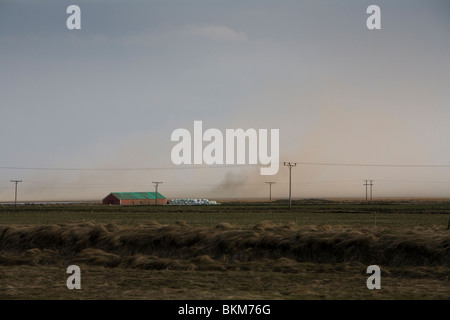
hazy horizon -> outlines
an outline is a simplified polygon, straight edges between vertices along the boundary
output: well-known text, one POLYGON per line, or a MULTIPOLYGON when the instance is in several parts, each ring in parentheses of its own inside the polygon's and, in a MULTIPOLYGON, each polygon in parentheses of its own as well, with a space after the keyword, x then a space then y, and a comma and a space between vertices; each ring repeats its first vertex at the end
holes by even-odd
POLYGON ((18 201, 100 200, 112 192, 154 191, 153 181, 163 181, 157 190, 168 198, 268 198, 268 181, 273 181, 272 198, 287 199, 289 172, 282 162, 299 162, 292 170, 292 198, 365 198, 364 180, 373 180, 373 198, 450 198, 450 150, 446 140, 450 135, 450 40, 450 2, 442 0, 364 1, 210 1, 202 0, 176 1, 76 1, 81 10, 81 30, 68 30, 66 9, 72 1, 7 1, 0 2, 0 106, 0 202, 14 202, 14 180, 23 180, 18 185, 18 201), (259 166, 217 166, 205 168, 178 168, 171 162, 171 133, 180 127, 192 131, 195 120, 201 120, 205 129, 280 129, 280 167, 276 176, 259 175, 259 166), (381 30, 368 30, 366 9, 371 3, 381 7, 381 30))

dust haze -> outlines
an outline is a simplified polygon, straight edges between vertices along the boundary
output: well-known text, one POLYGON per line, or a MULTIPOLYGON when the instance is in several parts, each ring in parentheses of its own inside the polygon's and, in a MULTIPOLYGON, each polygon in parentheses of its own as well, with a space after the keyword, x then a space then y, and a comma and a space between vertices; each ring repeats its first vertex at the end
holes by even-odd
POLYGON ((356 1, 338 5, 331 1, 299 2, 282 1, 250 2, 177 2, 177 7, 155 1, 118 3, 79 1, 82 12, 82 29, 74 33, 65 28, 65 3, 3 1, 0 16, 0 40, 3 45, 0 54, 0 99, 2 116, 0 120, 0 202, 14 201, 14 184, 9 180, 20 179, 18 201, 100 200, 110 192, 153 191, 153 181, 163 181, 158 190, 168 198, 268 198, 268 181, 276 181, 271 190, 274 198, 288 198, 288 168, 282 165, 284 161, 306 163, 292 169, 293 197, 365 197, 364 179, 374 180, 374 197, 448 197, 450 182, 450 152, 445 139, 450 136, 449 118, 450 49, 447 5, 440 1, 378 1, 382 11, 382 30, 370 31, 366 28, 366 4, 356 1), (194 120, 202 120, 204 129, 280 129, 280 168, 275 176, 260 176, 259 166, 219 167, 178 167, 172 164, 170 136, 174 129, 185 128, 192 132, 194 120), (317 164, 425 165, 430 167, 398 167, 322 165, 317 164))

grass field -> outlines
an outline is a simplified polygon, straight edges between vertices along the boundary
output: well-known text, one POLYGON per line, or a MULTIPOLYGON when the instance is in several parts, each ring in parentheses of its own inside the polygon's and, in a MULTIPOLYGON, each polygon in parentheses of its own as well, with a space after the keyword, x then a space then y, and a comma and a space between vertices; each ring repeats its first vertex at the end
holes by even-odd
POLYGON ((0 224, 45 224, 88 221, 103 223, 127 224, 132 225, 154 221, 164 224, 169 224, 181 219, 192 226, 213 226, 222 222, 227 222, 233 225, 253 225, 261 221, 270 221, 278 223, 295 223, 299 225, 321 224, 344 225, 385 226, 389 227, 408 226, 427 226, 440 225, 446 228, 450 217, 450 201, 382 201, 371 204, 345 201, 341 202, 304 200, 294 202, 291 211, 286 203, 272 203, 271 207, 264 203, 253 203, 231 202, 217 206, 105 206, 96 204, 76 205, 30 205, 18 206, 16 213, 12 205, 0 205, 0 224))
POLYGON ((229 202, 219 206, 167 206, 119 207, 93 204, 77 205, 19 205, 16 212, 11 205, 0 205, 0 299, 287 299, 450 299, 450 232, 447 228, 450 216, 450 201, 381 201, 368 204, 352 201, 328 201, 311 199, 295 202, 291 211, 285 202, 263 203, 229 202), (72 264, 80 266, 82 274, 82 290, 69 290, 66 286, 66 267, 72 264), (371 263, 381 267, 381 290, 368 290, 366 269, 371 263))

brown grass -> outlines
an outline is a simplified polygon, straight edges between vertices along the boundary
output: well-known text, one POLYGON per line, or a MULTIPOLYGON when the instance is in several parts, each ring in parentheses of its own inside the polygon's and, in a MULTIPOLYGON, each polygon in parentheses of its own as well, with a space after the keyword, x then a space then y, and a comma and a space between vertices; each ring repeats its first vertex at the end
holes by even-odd
POLYGON ((421 227, 400 229, 396 230, 379 228, 330 226, 326 225, 294 227, 296 226, 263 221, 250 228, 237 228, 225 222, 215 227, 190 227, 182 220, 170 225, 164 225, 154 222, 132 226, 119 226, 112 223, 102 224, 87 222, 72 224, 60 224, 29 226, 0 226, 0 266, 23 265, 63 265, 69 263, 81 263, 94 266, 168 270, 227 270, 245 268, 248 262, 262 261, 264 266, 280 272, 295 272, 295 263, 303 262, 326 263, 337 263, 356 262, 366 265, 374 264, 393 267, 404 266, 450 266, 450 240, 448 232, 442 229, 421 227))
POLYGON ((263 221, 253 226, 239 227, 224 222, 210 227, 193 227, 181 221, 165 225, 153 221, 133 226, 117 225, 113 223, 102 224, 90 222, 29 226, 0 226, 0 299, 297 299, 449 299, 450 240, 448 231, 439 227, 381 228, 359 226, 299 225, 263 221), (82 290, 68 290, 64 284, 67 278, 66 267, 72 264, 80 266, 82 273, 82 290), (370 263, 381 266, 382 290, 368 290, 366 269, 370 263))

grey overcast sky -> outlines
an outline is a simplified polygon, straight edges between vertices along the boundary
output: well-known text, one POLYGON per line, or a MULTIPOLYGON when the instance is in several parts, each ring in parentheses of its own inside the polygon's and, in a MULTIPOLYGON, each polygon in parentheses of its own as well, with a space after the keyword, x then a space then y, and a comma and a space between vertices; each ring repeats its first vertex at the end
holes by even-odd
POLYGON ((194 169, 174 169, 169 153, 176 143, 169 139, 176 128, 185 128, 192 132, 194 120, 202 120, 204 129, 280 129, 280 162, 432 165, 436 167, 337 166, 299 165, 292 171, 294 197, 361 197, 365 195, 363 179, 374 179, 374 197, 450 197, 450 1, 425 0, 369 1, 196 0, 134 1, 62 1, 0 0, 0 201, 12 201, 14 197, 13 179, 24 180, 19 185, 19 201, 58 200, 100 200, 111 191, 154 191, 152 181, 163 181, 159 191, 168 198, 187 197, 216 199, 231 197, 268 197, 268 181, 277 181, 272 190, 274 197, 286 198, 288 193, 288 168, 281 166, 276 176, 260 176, 259 166, 194 169), (68 30, 66 9, 71 3, 81 7, 81 30, 68 30), (366 8, 373 3, 381 8, 381 30, 368 30, 366 8), (36 170, 32 168, 70 169, 161 168, 157 170, 114 171, 72 170, 36 170))

